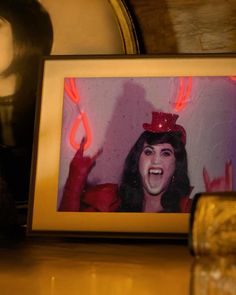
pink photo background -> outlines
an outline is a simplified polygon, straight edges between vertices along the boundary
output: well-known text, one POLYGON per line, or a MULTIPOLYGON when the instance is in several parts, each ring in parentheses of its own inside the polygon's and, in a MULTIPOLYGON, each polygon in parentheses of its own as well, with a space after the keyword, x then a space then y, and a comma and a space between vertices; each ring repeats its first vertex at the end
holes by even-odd
MULTIPOLYGON (((63 120, 62 127, 58 197, 59 203, 68 172, 70 162, 75 153, 75 149, 70 145, 69 135, 72 125, 78 114, 78 107, 87 114, 92 139, 90 147, 86 150, 85 154, 93 156, 100 148, 104 150, 96 161, 96 165, 90 174, 88 180, 94 184, 111 182, 119 183, 125 157, 139 136, 143 132, 142 123, 151 121, 151 111, 163 111, 179 114, 177 122, 185 127, 187 134, 187 140, 186 149, 188 154, 189 172, 190 180, 193 187, 192 195, 205 190, 202 173, 205 166, 211 178, 215 178, 224 175, 224 168, 227 161, 232 160, 233 170, 236 166, 236 157, 235 153, 236 147, 236 122, 235 118, 236 108, 236 82, 227 77, 192 77, 192 83, 191 90, 186 97, 186 102, 180 110, 176 110, 176 103, 180 87, 180 77, 129 78, 75 78, 76 90, 79 96, 77 104, 64 92, 63 120)), ((77 130, 75 140, 79 143, 85 133, 81 124, 77 130)), ((185 95, 189 80, 187 76, 182 79, 185 95)), ((236 184, 236 172, 233 181, 234 189, 236 184)))

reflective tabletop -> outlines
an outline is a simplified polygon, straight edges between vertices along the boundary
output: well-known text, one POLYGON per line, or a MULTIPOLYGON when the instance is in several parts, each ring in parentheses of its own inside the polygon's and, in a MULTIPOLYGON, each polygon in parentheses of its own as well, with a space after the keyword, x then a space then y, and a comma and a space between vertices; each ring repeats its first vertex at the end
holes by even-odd
POLYGON ((48 295, 57 294, 89 294, 93 295, 108 294, 177 294, 185 295, 189 294, 190 272, 193 259, 189 253, 188 248, 185 242, 169 241, 168 243, 163 241, 128 241, 91 241, 63 239, 48 239, 31 238, 15 243, 4 243, 0 248, 0 282, 1 294, 38 294, 48 295))
POLYGON ((25 238, 19 241, 0 241, 0 295, 17 294, 29 295, 86 294, 90 295, 111 294, 120 294, 124 295, 135 294, 150 295, 162 294, 201 295, 236 294, 236 257, 193 257, 190 253, 187 241, 183 240, 128 241, 124 240, 91 240, 60 238, 38 238, 25 238))

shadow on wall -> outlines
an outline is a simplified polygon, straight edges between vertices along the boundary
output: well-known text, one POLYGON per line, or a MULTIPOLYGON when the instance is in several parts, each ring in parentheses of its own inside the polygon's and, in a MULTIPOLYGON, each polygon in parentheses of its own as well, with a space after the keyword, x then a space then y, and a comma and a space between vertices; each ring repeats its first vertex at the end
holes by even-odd
POLYGON ((105 139, 103 145, 103 152, 96 161, 96 165, 91 172, 88 180, 94 184, 108 182, 118 182, 123 168, 125 158, 129 151, 143 131, 142 127, 143 123, 150 120, 150 114, 155 108, 152 104, 145 99, 146 95, 145 89, 131 80, 128 81, 123 84, 123 91, 121 96, 117 98, 116 105, 111 118, 109 127, 104 137, 105 139), (124 159, 121 161, 118 159, 124 159))

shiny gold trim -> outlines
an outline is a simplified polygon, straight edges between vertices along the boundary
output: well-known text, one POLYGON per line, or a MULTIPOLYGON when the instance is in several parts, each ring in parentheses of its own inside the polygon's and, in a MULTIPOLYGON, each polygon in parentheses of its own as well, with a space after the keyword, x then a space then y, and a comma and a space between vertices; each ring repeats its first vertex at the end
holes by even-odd
POLYGON ((138 39, 133 20, 127 6, 126 5, 123 0, 109 0, 109 2, 115 14, 118 25, 122 38, 123 42, 124 52, 127 54, 139 54, 140 52, 140 48, 138 39))
POLYGON ((200 255, 203 254, 229 254, 236 253, 236 193, 234 192, 222 193, 203 194, 198 200, 194 214, 194 219, 192 231, 192 242, 195 253, 200 255))
POLYGON ((192 265, 191 277, 190 284, 190 294, 195 295, 211 294, 216 295, 236 295, 236 259, 235 255, 227 255, 221 256, 215 255, 211 255, 207 256, 205 255, 200 257, 196 257, 192 265))

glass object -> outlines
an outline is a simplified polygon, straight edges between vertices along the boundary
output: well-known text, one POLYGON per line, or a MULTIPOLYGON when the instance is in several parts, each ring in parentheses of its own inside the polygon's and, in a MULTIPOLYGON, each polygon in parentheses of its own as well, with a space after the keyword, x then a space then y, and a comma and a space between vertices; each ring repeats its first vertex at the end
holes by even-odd
POLYGON ((191 276, 190 291, 190 295, 232 295, 236 294, 236 256, 228 256, 224 257, 218 256, 203 256, 194 260, 191 276))
POLYGON ((223 193, 207 193, 197 194, 194 199, 190 220, 190 225, 189 240, 191 252, 195 255, 214 254, 224 255, 236 253, 236 192, 225 192, 223 193))

